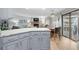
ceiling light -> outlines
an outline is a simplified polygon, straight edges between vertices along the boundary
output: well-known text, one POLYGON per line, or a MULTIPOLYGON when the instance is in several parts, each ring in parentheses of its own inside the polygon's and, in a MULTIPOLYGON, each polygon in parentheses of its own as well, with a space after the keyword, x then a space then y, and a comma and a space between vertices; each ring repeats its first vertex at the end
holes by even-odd
POLYGON ((47 8, 42 8, 44 10, 47 8))

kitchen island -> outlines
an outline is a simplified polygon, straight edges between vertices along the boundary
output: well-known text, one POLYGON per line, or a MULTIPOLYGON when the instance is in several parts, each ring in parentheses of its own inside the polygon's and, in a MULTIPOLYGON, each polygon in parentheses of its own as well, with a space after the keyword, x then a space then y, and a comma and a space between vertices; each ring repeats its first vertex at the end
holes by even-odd
POLYGON ((1 31, 0 40, 0 50, 46 50, 50 49, 50 30, 46 28, 22 28, 24 29, 19 29, 11 30, 1 31))

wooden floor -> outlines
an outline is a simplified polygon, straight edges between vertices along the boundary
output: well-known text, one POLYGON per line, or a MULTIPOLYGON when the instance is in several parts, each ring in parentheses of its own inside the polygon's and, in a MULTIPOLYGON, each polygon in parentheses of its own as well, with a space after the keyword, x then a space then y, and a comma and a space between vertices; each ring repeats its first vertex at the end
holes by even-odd
POLYGON ((77 50, 77 47, 75 42, 69 39, 62 36, 59 40, 59 37, 57 35, 55 38, 53 37, 52 36, 50 42, 51 50, 77 50))

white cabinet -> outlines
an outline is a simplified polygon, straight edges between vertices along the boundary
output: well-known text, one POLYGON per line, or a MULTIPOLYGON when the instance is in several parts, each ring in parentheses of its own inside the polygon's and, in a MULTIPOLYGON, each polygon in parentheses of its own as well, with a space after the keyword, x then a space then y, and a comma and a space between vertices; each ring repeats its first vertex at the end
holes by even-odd
POLYGON ((23 50, 27 49, 25 50, 29 49, 29 45, 28 47, 29 43, 29 36, 27 34, 29 33, 22 33, 20 34, 15 35, 4 37, 3 36, 0 40, 1 40, 3 44, 3 48, 1 45, 1 49, 8 50, 23 50))
POLYGON ((12 42, 16 40, 18 40, 18 35, 14 35, 5 37, 2 38, 3 42, 3 43, 7 43, 12 42))
POLYGON ((6 19, 10 18, 15 17, 14 10, 11 8, 0 8, 0 18, 2 19, 6 19))
POLYGON ((19 34, 6 37, 4 37, 0 38, 0 42, 1 46, 0 44, 0 49, 7 50, 46 50, 50 49, 50 37, 49 32, 46 32, 44 31, 45 32, 39 31, 40 32, 36 31, 38 32, 34 31, 36 32, 31 32, 21 33, 19 34))
POLYGON ((35 50, 46 50, 50 49, 50 36, 49 32, 32 32, 33 35, 31 35, 30 44, 31 49, 30 47, 30 49, 35 50), (40 34, 37 34, 38 33, 40 34))
POLYGON ((42 50, 46 50, 50 49, 50 33, 48 32, 41 32, 40 37, 40 49, 42 50))
POLYGON ((31 49, 34 50, 40 50, 40 38, 39 40, 38 35, 34 36, 33 36, 30 42, 31 46, 31 49))
POLYGON ((23 38, 22 41, 19 42, 21 42, 20 45, 21 46, 23 50, 29 50, 29 37, 25 37, 27 38, 23 38))
POLYGON ((18 41, 14 41, 16 42, 13 42, 6 44, 3 46, 3 50, 19 50, 20 48, 19 42, 18 41))
POLYGON ((6 44, 5 43, 3 49, 6 50, 28 50, 29 48, 29 37, 25 37, 27 38, 23 38, 12 42, 10 42, 6 44))
POLYGON ((49 37, 49 41, 47 37, 43 38, 43 36, 41 40, 41 44, 40 47, 41 45, 41 50, 46 50, 50 49, 50 39, 49 37))
POLYGON ((15 44, 11 44, 13 45, 6 46, 5 45, 3 49, 6 50, 15 50, 16 48, 15 49, 15 44))

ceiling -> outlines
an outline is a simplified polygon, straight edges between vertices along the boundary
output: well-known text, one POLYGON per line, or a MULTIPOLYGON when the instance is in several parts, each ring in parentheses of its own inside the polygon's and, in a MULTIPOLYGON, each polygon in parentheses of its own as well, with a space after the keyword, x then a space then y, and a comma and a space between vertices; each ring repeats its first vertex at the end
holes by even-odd
POLYGON ((47 16, 51 14, 57 14, 64 10, 66 8, 16 8, 14 9, 16 13, 16 14, 20 15, 24 15, 27 16, 25 15, 30 16, 47 16))

